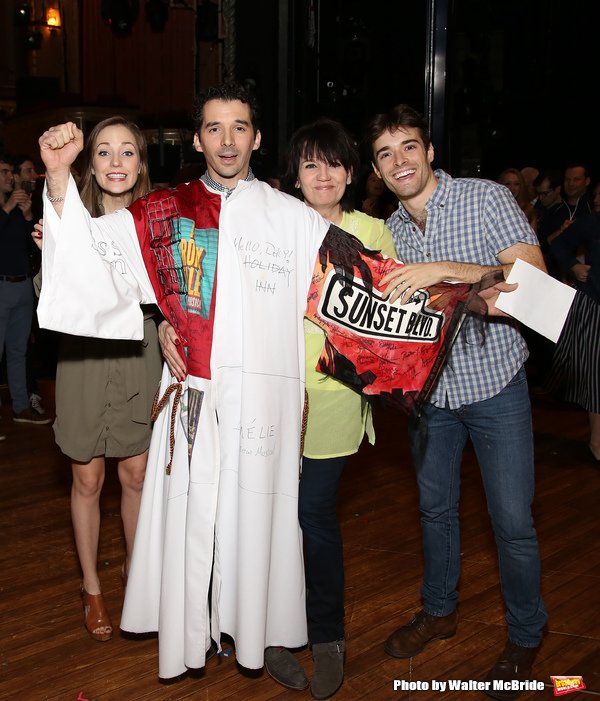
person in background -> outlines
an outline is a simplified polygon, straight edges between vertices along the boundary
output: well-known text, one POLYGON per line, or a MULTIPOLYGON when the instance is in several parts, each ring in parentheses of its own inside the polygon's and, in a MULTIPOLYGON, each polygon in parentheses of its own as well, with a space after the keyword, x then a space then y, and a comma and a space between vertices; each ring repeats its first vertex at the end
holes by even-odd
MULTIPOLYGON (((54 428, 57 444, 71 460, 72 468, 71 512, 76 545, 83 577, 80 590, 84 609, 84 624, 91 637, 101 642, 112 638, 113 627, 104 602, 97 566, 100 525, 100 499, 108 458, 115 458, 122 491, 121 510, 126 547, 126 557, 121 569, 122 581, 126 584, 137 520, 152 428, 150 413, 153 399, 159 383, 162 364, 154 317, 155 307, 151 306, 144 311, 144 338, 142 342, 109 340, 67 335, 61 336, 56 379, 56 417, 54 428)), ((146 140, 137 125, 117 115, 102 121, 90 131, 83 157, 80 186, 81 200, 92 217, 112 213, 124 207, 150 190, 146 140)), ((35 237, 41 243, 39 232, 35 237)))
POLYGON ((525 214, 529 223, 535 231, 537 226, 537 216, 536 211, 531 201, 531 197, 522 174, 517 168, 507 168, 501 172, 498 177, 497 182, 507 187, 511 192, 519 205, 525 214))
POLYGON ((526 196, 530 204, 535 207, 537 200, 537 196, 535 191, 534 182, 539 174, 538 168, 531 166, 524 166, 520 171, 524 183, 526 196))
POLYGON ((15 187, 20 188, 32 195, 32 213, 35 222, 41 218, 43 210, 42 193, 42 181, 36 171, 35 164, 29 154, 19 154, 14 156, 14 167, 15 187))
POLYGON ((0 352, 4 351, 6 355, 7 379, 12 404, 14 422, 43 425, 50 423, 52 419, 38 412, 32 407, 27 386, 27 363, 28 343, 32 326, 34 306, 34 295, 32 282, 31 257, 36 250, 32 243, 31 234, 34 224, 31 193, 15 183, 14 161, 11 157, 0 154, 0 352))
POLYGON ((274 171, 266 178, 266 182, 273 188, 278 190, 282 190, 282 185, 281 178, 278 172, 274 171))
POLYGON ((586 165, 576 161, 571 163, 564 169, 563 180, 563 189, 562 206, 556 210, 556 229, 545 237, 550 245, 558 237, 578 218, 586 216, 592 211, 592 207, 588 192, 591 179, 586 165))
POLYGON ((552 243, 552 250, 563 269, 569 272, 578 291, 570 312, 575 321, 569 328, 566 338, 561 338, 556 350, 548 385, 551 390, 560 390, 566 401, 577 403, 588 411, 590 431, 589 450, 596 467, 600 465, 600 183, 594 187, 592 199, 593 210, 588 216, 577 219, 552 243))
MULTIPOLYGON (((551 250, 547 237, 563 222, 561 211, 563 205, 561 192, 563 177, 562 171, 556 169, 543 169, 533 182, 536 194, 536 209, 538 221, 536 232, 548 274, 556 279, 561 280, 563 276, 560 267, 551 250)), ((535 393, 544 393, 547 378, 552 362, 556 343, 524 325, 521 332, 527 343, 530 353, 526 366, 531 391, 535 393)))
POLYGON ((548 273, 557 279, 561 279, 561 271, 552 254, 548 238, 562 222, 564 215, 563 208, 562 191, 563 173, 557 169, 546 169, 541 171, 534 182, 534 186, 537 198, 536 208, 538 215, 538 223, 537 234, 541 249, 545 260, 548 273))
POLYGON ((592 208, 595 213, 600 213, 600 183, 596 183, 592 191, 592 208))
POLYGON ((390 194, 381 181, 374 172, 370 172, 366 177, 364 186, 365 194, 361 204, 361 210, 368 215, 377 218, 385 220, 389 217, 396 208, 396 204, 390 194))
MULTIPOLYGON (((36 376, 43 361, 42 355, 44 350, 40 349, 41 334, 37 321, 37 298, 34 294, 34 309, 32 317, 32 327, 29 338, 27 356, 27 377, 28 393, 31 407, 40 415, 44 415, 46 412, 42 404, 42 399, 36 376)), ((19 187, 29 193, 32 198, 32 212, 33 222, 41 220, 43 209, 42 194, 43 184, 36 171, 33 159, 27 154, 15 155, 15 167, 14 171, 15 187, 19 187)), ((41 260, 39 252, 36 247, 30 257, 31 275, 34 280, 40 268, 41 260)))
MULTIPOLYGON (((505 701, 519 696, 512 683, 529 679, 547 617, 540 589, 540 555, 531 511, 534 492, 533 430, 527 382, 523 365, 527 357, 527 347, 514 322, 486 319, 477 323, 468 316, 460 328, 446 365, 419 418, 410 422, 409 433, 419 492, 425 569, 421 592, 424 606, 412 620, 391 633, 385 644, 386 653, 397 658, 410 658, 421 653, 429 643, 454 636, 458 623, 458 590, 461 566, 459 513, 461 461, 466 441, 470 438, 477 455, 498 550, 502 592, 506 607, 508 641, 486 678, 490 683, 487 694, 505 701), (492 681, 510 682, 508 690, 498 690, 492 681)), ((502 270, 506 275, 518 257, 545 271, 537 239, 522 210, 506 188, 485 179, 453 178, 441 169, 433 171, 434 150, 425 118, 407 105, 398 105, 387 113, 374 116, 366 129, 374 170, 399 199, 399 207, 389 220, 398 259, 407 264, 381 280, 391 301, 405 298, 417 289, 443 280, 469 282, 480 279, 484 272, 502 270)))

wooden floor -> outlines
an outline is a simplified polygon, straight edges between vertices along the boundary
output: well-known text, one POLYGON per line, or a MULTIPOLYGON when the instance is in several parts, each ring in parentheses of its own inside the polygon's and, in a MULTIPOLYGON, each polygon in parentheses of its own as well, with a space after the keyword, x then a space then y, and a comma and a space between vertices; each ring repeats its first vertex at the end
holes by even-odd
MULTIPOLYGON (((221 701, 311 699, 310 692, 291 692, 277 685, 265 674, 241 674, 232 651, 210 661, 204 673, 166 685, 157 679, 157 638, 131 639, 117 633, 111 642, 97 644, 84 631, 78 592, 79 575, 69 516, 70 469, 54 445, 51 427, 12 423, 4 401, 1 430, 8 438, 0 444, 0 532, 3 542, 0 557, 0 699, 43 700, 160 701, 186 699, 221 701)), ((497 572, 496 555, 477 469, 470 449, 465 455, 461 507, 463 556, 459 631, 453 639, 434 643, 412 660, 394 660, 383 653, 383 642, 389 633, 419 608, 419 585, 422 563, 415 482, 407 454, 406 421, 402 414, 377 411, 377 447, 364 449, 352 458, 343 481, 339 512, 345 540, 347 653, 346 682, 335 698, 339 701, 406 699, 421 701, 487 699, 477 691, 406 690, 407 682, 481 679, 503 647, 506 635, 497 572), (394 681, 406 687, 394 691, 394 681)), ((542 553, 543 593, 550 617, 548 629, 535 669, 535 678, 548 685, 542 692, 524 692, 521 699, 553 699, 550 675, 582 675, 588 691, 569 695, 570 700, 600 697, 600 470, 588 459, 586 413, 542 395, 533 395, 537 473, 536 521, 542 553)), ((101 579, 114 625, 118 626, 123 594, 118 571, 124 556, 119 514, 118 490, 113 471, 105 484, 100 552, 101 579)), ((306 649, 299 654, 310 674, 310 654, 306 649)), ((51 400, 52 384, 43 387, 48 404, 51 400)))

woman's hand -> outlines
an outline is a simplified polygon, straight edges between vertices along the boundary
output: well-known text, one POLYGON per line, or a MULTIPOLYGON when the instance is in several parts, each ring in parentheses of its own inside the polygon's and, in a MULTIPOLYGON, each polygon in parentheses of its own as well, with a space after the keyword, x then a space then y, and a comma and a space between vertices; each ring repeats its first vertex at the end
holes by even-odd
POLYGON ((40 154, 47 171, 60 171, 66 169, 70 171, 70 167, 77 157, 83 148, 83 132, 72 122, 69 122, 51 127, 43 133, 39 140, 40 150, 40 154))
POLYGON ((40 154, 46 169, 46 181, 47 195, 52 203, 57 214, 61 217, 70 175, 71 166, 83 148, 83 133, 72 121, 51 127, 39 138, 40 154))
POLYGON ((185 365, 178 352, 177 349, 181 342, 174 328, 164 319, 158 326, 158 336, 163 356, 172 374, 179 382, 185 380, 186 370, 185 365))
POLYGON ((35 243, 40 250, 42 249, 43 239, 43 219, 41 219, 34 225, 34 229, 31 234, 31 235, 35 243))

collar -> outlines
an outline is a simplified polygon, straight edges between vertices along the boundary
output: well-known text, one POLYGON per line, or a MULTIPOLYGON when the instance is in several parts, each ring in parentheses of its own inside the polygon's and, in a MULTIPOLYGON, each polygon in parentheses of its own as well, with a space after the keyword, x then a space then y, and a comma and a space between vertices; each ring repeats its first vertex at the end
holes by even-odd
MULTIPOLYGON (((225 194, 226 199, 228 198, 235 189, 236 188, 229 188, 213 179, 209 174, 207 170, 201 177, 202 182, 209 188, 225 194)), ((255 175, 250 167, 249 169, 247 177, 243 180, 247 181, 251 181, 255 179, 255 175)))
MULTIPOLYGON (((451 181, 453 178, 440 168, 433 172, 437 180, 437 186, 425 205, 425 210, 429 212, 434 209, 439 207, 443 208, 449 195, 451 181)), ((400 201, 398 211, 401 218, 405 221, 413 221, 402 203, 400 201)))

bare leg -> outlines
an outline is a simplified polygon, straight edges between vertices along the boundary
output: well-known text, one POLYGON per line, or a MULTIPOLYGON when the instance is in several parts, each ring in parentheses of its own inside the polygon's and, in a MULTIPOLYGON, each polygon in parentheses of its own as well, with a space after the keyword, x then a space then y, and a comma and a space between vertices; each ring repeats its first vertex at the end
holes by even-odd
POLYGON ((596 458, 596 459, 600 460, 600 414, 591 412, 589 412, 590 434, 590 449, 596 458))
POLYGON ((141 499, 141 495, 147 462, 148 450, 141 454, 127 458, 120 459, 118 465, 118 474, 122 489, 121 504, 121 513, 126 543, 126 555, 125 574, 127 574, 131 557, 141 499))
POLYGON ((97 561, 100 521, 100 511, 99 502, 101 490, 104 482, 105 468, 104 457, 95 457, 88 463, 72 463, 73 483, 71 493, 71 513, 77 551, 83 575, 83 584, 86 591, 91 594, 99 594, 101 590, 97 569, 97 561))

